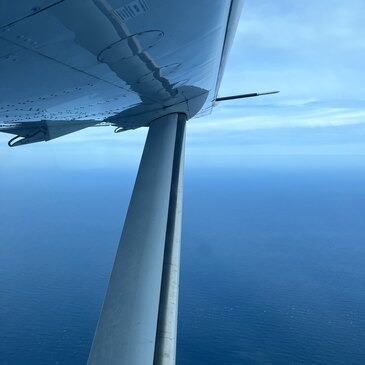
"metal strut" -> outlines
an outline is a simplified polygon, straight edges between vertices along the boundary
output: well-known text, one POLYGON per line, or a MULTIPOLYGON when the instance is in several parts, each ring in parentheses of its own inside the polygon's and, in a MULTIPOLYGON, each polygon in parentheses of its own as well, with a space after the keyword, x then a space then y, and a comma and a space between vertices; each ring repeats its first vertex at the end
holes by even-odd
POLYGON ((105 298, 88 360, 88 365, 175 365, 178 290, 180 251, 182 191, 185 125, 186 119, 185 115, 174 113, 158 119, 151 123, 126 218, 105 298))

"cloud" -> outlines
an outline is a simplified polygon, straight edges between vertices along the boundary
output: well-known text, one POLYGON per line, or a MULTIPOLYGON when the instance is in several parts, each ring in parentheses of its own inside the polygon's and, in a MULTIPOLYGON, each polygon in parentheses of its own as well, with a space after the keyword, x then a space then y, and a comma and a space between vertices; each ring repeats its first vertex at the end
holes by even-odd
POLYGON ((361 124, 365 122, 365 110, 358 110, 350 108, 332 107, 320 107, 316 108, 291 106, 293 107, 266 107, 246 108, 243 106, 232 109, 223 109, 208 117, 192 122, 191 124, 195 131, 203 133, 208 130, 210 134, 214 131, 220 132, 227 131, 239 131, 263 129, 282 128, 294 128, 298 127, 309 128, 346 125, 361 124))
POLYGON ((362 16, 365 12, 365 2, 358 0, 351 0, 347 2, 332 0, 298 2, 281 0, 273 1, 265 0, 258 2, 246 0, 241 20, 222 85, 221 94, 238 93, 245 91, 280 89, 286 98, 351 98, 362 97, 363 86, 360 81, 364 74, 363 61, 365 57, 365 32, 362 16))

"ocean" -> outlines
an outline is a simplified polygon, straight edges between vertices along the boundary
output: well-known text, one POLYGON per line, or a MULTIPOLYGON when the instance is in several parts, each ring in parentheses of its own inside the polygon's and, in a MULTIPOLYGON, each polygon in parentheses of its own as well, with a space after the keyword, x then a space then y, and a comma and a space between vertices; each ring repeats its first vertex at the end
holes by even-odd
MULTIPOLYGON (((177 357, 177 365, 268 364, 282 365, 297 364, 365 364, 365 169, 341 164, 259 164, 251 163, 237 166, 186 168, 185 183, 177 357)), ((0 207, 0 365, 45 364, 80 365, 86 362, 132 189, 136 170, 128 169, 19 169, 1 178, 0 207)))

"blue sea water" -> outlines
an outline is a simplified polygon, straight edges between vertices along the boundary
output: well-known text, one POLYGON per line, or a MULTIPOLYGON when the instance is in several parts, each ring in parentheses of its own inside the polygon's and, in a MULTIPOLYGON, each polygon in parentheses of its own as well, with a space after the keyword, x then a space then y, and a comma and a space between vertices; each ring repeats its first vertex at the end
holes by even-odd
MULTIPOLYGON (((184 214, 177 361, 177 365, 266 364, 365 364, 365 169, 333 165, 301 168, 279 164, 269 167, 252 164, 248 167, 187 169, 185 181, 184 214)), ((135 170, 55 170, 26 170, 2 177, 0 196, 0 365, 43 364, 85 365, 114 257, 135 176, 135 170)))

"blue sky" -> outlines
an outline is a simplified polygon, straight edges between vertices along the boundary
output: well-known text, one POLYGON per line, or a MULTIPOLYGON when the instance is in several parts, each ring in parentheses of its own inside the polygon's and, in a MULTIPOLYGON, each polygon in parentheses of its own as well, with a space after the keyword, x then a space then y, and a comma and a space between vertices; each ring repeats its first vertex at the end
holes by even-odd
MULTIPOLYGON (((259 91, 281 90, 280 94, 258 98, 219 103, 211 115, 189 121, 187 144, 187 159, 190 164, 236 165, 248 157, 284 155, 365 155, 365 95, 364 91, 365 29, 363 18, 365 11, 365 2, 361 0, 340 1, 336 0, 307 1, 271 0, 246 0, 238 30, 223 79, 220 96, 259 91)), ((134 165, 139 161, 146 133, 145 129, 115 135, 110 128, 91 128, 54 141, 11 149, 6 146, 8 135, 0 135, 0 158, 11 166, 23 166, 28 161, 41 166, 48 165, 96 167, 115 166, 115 155, 123 165, 134 165)))

